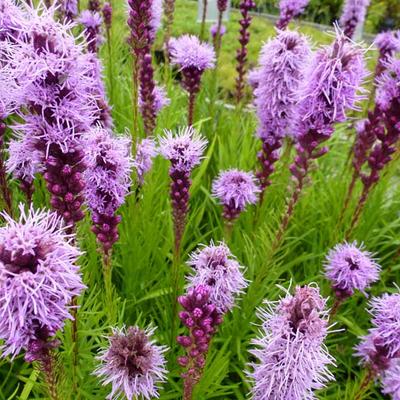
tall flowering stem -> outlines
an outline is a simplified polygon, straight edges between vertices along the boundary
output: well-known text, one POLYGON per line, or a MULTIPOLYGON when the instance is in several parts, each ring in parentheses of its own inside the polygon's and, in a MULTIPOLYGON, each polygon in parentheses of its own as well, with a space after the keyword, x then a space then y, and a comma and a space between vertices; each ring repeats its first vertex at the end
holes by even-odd
POLYGON ((165 52, 166 50, 165 59, 167 63, 169 59, 168 52, 168 48, 171 37, 173 22, 174 22, 175 2, 175 0, 163 0, 164 20, 164 30, 165 28, 164 42, 165 52))
POLYGON ((81 14, 79 18, 79 22, 84 26, 84 32, 87 40, 88 50, 89 52, 96 53, 98 52, 99 46, 102 42, 103 39, 101 35, 102 18, 100 13, 87 10, 84 10, 81 14))
POLYGON ((274 170, 274 165, 280 157, 284 136, 293 135, 296 104, 299 99, 298 91, 300 84, 304 78, 305 68, 311 55, 311 51, 307 39, 296 32, 286 31, 279 31, 277 36, 264 45, 261 52, 257 74, 258 84, 254 91, 256 111, 259 122, 257 133, 263 146, 257 156, 260 163, 260 167, 257 173, 261 189, 260 204, 262 204, 265 190, 271 183, 270 177, 274 170))
POLYGON ((112 24, 113 10, 111 4, 107 2, 104 5, 102 10, 103 18, 106 30, 107 49, 108 57, 108 69, 109 73, 110 91, 110 99, 113 104, 114 94, 113 96, 114 90, 114 77, 113 70, 112 49, 112 45, 111 41, 112 39, 111 34, 112 24))
POLYGON ((201 40, 204 40, 206 20, 208 4, 208 0, 202 0, 203 7, 202 10, 202 18, 201 22, 200 35, 199 35, 201 40))
POLYGON ((282 30, 286 29, 288 25, 292 19, 297 17, 303 13, 308 4, 310 0, 280 0, 279 3, 280 15, 276 25, 278 29, 282 30))
POLYGON ((346 0, 344 4, 343 10, 340 19, 340 25, 343 30, 345 35, 351 39, 352 39, 355 33, 357 26, 364 23, 365 18, 368 6, 369 6, 370 0, 346 0))
POLYGON ((334 380, 333 374, 329 371, 328 367, 334 364, 334 360, 328 352, 324 344, 328 331, 328 313, 326 309, 326 299, 322 298, 317 287, 311 286, 296 287, 294 295, 287 293, 285 297, 276 302, 265 301, 266 306, 258 311, 258 315, 262 323, 259 337, 251 342, 257 347, 250 352, 259 362, 250 364, 251 370, 248 374, 254 383, 251 391, 253 400, 262 400, 266 399, 283 400, 292 399, 297 400, 314 398, 314 391, 325 387, 328 382, 334 380))
POLYGON ((224 12, 226 12, 228 5, 228 0, 217 0, 218 17, 217 24, 217 28, 215 42, 215 50, 217 58, 218 58, 220 52, 222 36, 221 33, 223 16, 224 12))
POLYGON ((249 12, 257 6, 253 0, 242 0, 239 6, 242 17, 239 22, 241 28, 239 32, 240 34, 239 39, 240 47, 237 51, 236 57, 237 63, 236 72, 237 70, 238 75, 236 78, 236 101, 238 104, 242 100, 244 93, 245 81, 247 58, 248 51, 247 50, 247 45, 250 40, 250 33, 249 29, 251 22, 252 18, 249 12))
POLYGON ((388 64, 393 56, 400 51, 400 31, 386 31, 388 32, 383 32, 377 35, 374 42, 379 51, 379 55, 375 71, 375 80, 377 81, 382 74, 386 69, 388 64))
POLYGON ((357 93, 366 75, 362 50, 351 43, 338 30, 336 41, 330 46, 324 47, 316 53, 313 61, 310 65, 306 74, 304 85, 301 89, 302 97, 298 107, 298 115, 296 127, 296 156, 290 169, 294 182, 294 188, 285 213, 271 249, 275 251, 280 245, 304 186, 305 180, 308 175, 312 161, 322 156, 328 151, 327 147, 320 146, 329 139, 333 133, 335 123, 342 122, 346 119, 346 110, 354 108, 356 103, 360 98, 357 93))
POLYGON ((206 43, 201 43, 196 36, 190 35, 184 35, 177 39, 171 39, 169 45, 169 49, 171 57, 171 63, 178 66, 182 74, 182 86, 189 93, 188 112, 188 126, 193 125, 195 104, 196 97, 200 90, 201 77, 205 70, 208 69, 213 68, 215 64, 215 53, 211 46, 206 43))
POLYGON ((183 400, 192 400, 194 388, 201 378, 205 364, 210 343, 218 327, 222 322, 222 315, 217 310, 215 306, 210 300, 210 289, 206 286, 200 285, 189 290, 185 296, 181 296, 178 300, 184 311, 180 312, 179 317, 181 321, 189 330, 189 335, 177 337, 178 343, 185 348, 186 355, 179 357, 178 362, 186 371, 181 375, 184 380, 183 400))
MULTIPOLYGON (((368 171, 360 175, 363 186, 363 190, 358 201, 350 226, 346 234, 346 238, 349 238, 357 224, 368 197, 372 189, 379 180, 381 171, 392 159, 392 155, 396 150, 396 146, 400 138, 400 60, 393 59, 386 71, 382 75, 379 81, 376 98, 376 107, 378 107, 380 112, 380 118, 384 128, 377 126, 377 121, 369 119, 369 122, 376 136, 377 141, 370 151, 367 162, 368 171)), ((374 116, 370 114, 370 118, 374 116)))

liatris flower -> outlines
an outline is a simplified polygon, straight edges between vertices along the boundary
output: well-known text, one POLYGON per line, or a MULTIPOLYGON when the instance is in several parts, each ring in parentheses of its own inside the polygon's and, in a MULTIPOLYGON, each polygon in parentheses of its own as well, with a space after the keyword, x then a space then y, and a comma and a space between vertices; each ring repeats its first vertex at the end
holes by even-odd
POLYGON ((254 91, 258 87, 260 79, 260 69, 258 68, 252 68, 248 73, 247 80, 249 84, 252 88, 254 91))
POLYGON ((391 365, 385 373, 382 379, 382 391, 384 394, 391 395, 393 400, 400 400, 400 357, 391 362, 391 365))
POLYGON ((365 294, 365 290, 369 288, 371 284, 379 279, 380 266, 374 260, 371 253, 365 250, 355 242, 351 244, 339 244, 330 250, 326 258, 325 269, 325 276, 331 281, 332 287, 336 297, 339 301, 343 300, 353 295, 356 289, 365 294))
POLYGON ((24 12, 20 7, 16 6, 15 2, 11 0, 0 0, 0 41, 4 41, 6 40, 15 43, 20 37, 24 35, 24 30, 22 28, 26 22, 25 18, 26 16, 24 12))
POLYGON ((101 34, 101 30, 102 20, 101 16, 99 12, 93 12, 88 10, 84 10, 81 14, 79 18, 79 22, 83 25, 85 29, 84 32, 87 40, 88 46, 88 51, 93 53, 97 53, 99 46, 103 41, 103 38, 101 34))
MULTIPOLYGON (((170 104, 170 100, 167 96, 165 88, 161 86, 155 86, 153 90, 154 100, 154 111, 157 116, 162 109, 170 104)), ((146 112, 145 111, 145 103, 143 98, 142 100, 142 93, 140 93, 139 100, 139 107, 142 113, 146 112)))
POLYGON ((266 308, 259 310, 258 315, 262 321, 261 336, 251 342, 258 347, 250 352, 258 359, 260 363, 250 363, 253 371, 248 374, 254 382, 252 390, 252 399, 257 400, 265 400, 310 399, 314 398, 313 391, 324 387, 327 382, 335 379, 327 367, 334 364, 334 360, 329 354, 324 344, 325 339, 328 333, 328 313, 326 309, 326 299, 322 298, 317 287, 306 286, 296 288, 294 296, 287 293, 286 297, 276 302, 266 302, 266 308))
POLYGON ((197 37, 192 35, 184 35, 177 39, 171 39, 169 46, 172 64, 178 65, 183 76, 182 79, 182 86, 189 94, 188 117, 188 125, 191 126, 193 122, 195 102, 195 98, 200 89, 201 76, 206 69, 214 68, 215 62, 215 53, 211 46, 205 43, 201 43, 197 37))
POLYGON ((395 54, 395 53, 400 51, 400 31, 393 32, 391 31, 387 31, 377 35, 374 42, 379 51, 379 56, 376 67, 375 72, 375 79, 379 78, 379 77, 385 70, 387 64, 390 60, 395 54))
POLYGON ((99 0, 89 0, 88 5, 88 10, 92 12, 100 12, 101 8, 101 4, 99 0))
POLYGON ((187 295, 179 297, 178 301, 184 309, 179 315, 182 322, 190 331, 189 336, 177 336, 177 342, 186 349, 186 356, 179 357, 178 363, 187 370, 181 375, 184 379, 184 387, 183 400, 191 400, 194 387, 199 381, 205 364, 210 342, 216 331, 218 326, 222 323, 222 316, 217 310, 210 298, 210 290, 208 286, 199 285, 199 286, 189 289, 187 295))
POLYGON ((213 181, 212 188, 213 196, 219 199, 224 208, 223 216, 228 223, 231 223, 238 218, 241 212, 245 209, 248 204, 255 204, 257 201, 257 194, 260 191, 257 185, 253 174, 235 169, 229 169, 231 170, 222 171, 217 178, 213 181))
POLYGON ((164 354, 167 349, 165 346, 159 346, 151 339, 154 333, 154 329, 149 329, 143 330, 137 327, 120 328, 113 328, 112 336, 108 337, 109 343, 97 358, 101 363, 93 373, 101 378, 103 385, 107 385, 111 382, 111 392, 106 399, 116 399, 126 396, 127 399, 142 398, 149 400, 158 396, 159 384, 165 382, 167 372, 165 368, 166 364, 164 354))
MULTIPOLYGON (((214 41, 217 36, 218 30, 217 32, 218 26, 217 24, 213 24, 210 28, 210 33, 214 41)), ((222 24, 220 31, 220 36, 223 36, 226 32, 226 27, 223 25, 222 24)))
POLYGON ((72 21, 77 17, 78 13, 78 0, 63 0, 58 3, 60 3, 60 7, 59 9, 61 13, 62 17, 63 17, 68 21, 72 21))
POLYGON ((89 130, 95 119, 96 105, 93 96, 96 84, 90 76, 92 66, 80 45, 76 43, 70 31, 71 25, 54 21, 54 8, 39 7, 39 11, 28 7, 29 22, 26 26, 26 39, 20 43, 22 54, 13 61, 18 70, 20 79, 24 88, 24 103, 27 104, 26 111, 21 115, 26 123, 16 126, 16 130, 29 137, 42 154, 43 175, 51 196, 50 204, 72 229, 74 223, 82 219, 84 215, 81 208, 84 199, 82 195, 84 185, 82 174, 85 169, 83 162, 84 152, 82 145, 82 139, 89 130))
POLYGON ((127 137, 119 136, 114 136, 107 130, 97 127, 90 134, 86 144, 86 152, 85 161, 87 168, 84 174, 85 184, 86 182, 85 195, 86 201, 92 213, 92 220, 94 225, 92 229, 102 247, 105 254, 108 254, 111 249, 113 244, 118 240, 118 233, 117 226, 121 220, 120 216, 116 215, 116 211, 122 205, 129 190, 132 161, 130 157, 130 141, 127 137))
POLYGON ((144 183, 144 177, 147 172, 151 170, 153 163, 153 159, 158 153, 154 140, 150 138, 146 138, 137 143, 136 149, 136 153, 135 157, 133 161, 133 167, 135 168, 139 185, 142 186, 144 183))
POLYGON ((140 95, 143 103, 142 112, 144 122, 144 126, 146 135, 150 135, 154 132, 156 115, 155 106, 155 83, 153 77, 154 73, 152 65, 151 46, 155 39, 155 35, 160 23, 160 0, 143 0, 139 1, 133 0, 128 0, 129 12, 128 24, 131 30, 130 41, 135 59, 134 62, 134 101, 136 104, 138 100, 137 93, 137 89, 140 84, 140 95))
POLYGON ((250 40, 250 33, 249 29, 251 22, 252 18, 249 12, 256 7, 256 3, 252 0, 241 0, 239 7, 241 12, 242 17, 239 22, 241 28, 239 32, 240 34, 239 39, 240 47, 237 51, 236 57, 237 63, 236 71, 239 73, 236 79, 236 100, 238 104, 241 100, 243 95, 245 80, 246 69, 247 59, 247 45, 250 40))
POLYGON ((61 219, 54 213, 43 211, 35 211, 32 207, 27 214, 21 204, 20 209, 21 216, 18 221, 14 221, 11 217, 4 213, 2 215, 7 224, 0 229, 0 339, 5 340, 2 348, 2 357, 9 355, 15 356, 23 350, 27 351, 25 357, 29 362, 40 358, 41 351, 47 351, 50 338, 54 336, 58 330, 62 329, 66 319, 72 319, 70 312, 72 298, 79 295, 84 288, 76 261, 81 253, 73 244, 74 235, 67 235, 61 225, 61 219))
POLYGON ((171 162, 171 166, 169 172, 171 179, 171 186, 170 193, 173 211, 173 215, 175 239, 175 253, 179 252, 181 240, 184 232, 189 203, 189 191, 191 184, 190 175, 193 168, 199 164, 208 140, 205 139, 191 127, 181 128, 175 136, 171 131, 166 130, 164 137, 160 138, 159 146, 160 154, 171 162))
POLYGON ((290 31, 280 31, 276 37, 265 44, 262 49, 258 67, 254 73, 257 85, 254 91, 256 109, 259 122, 258 135, 262 142, 262 150, 257 154, 262 167, 257 173, 262 192, 271 184, 270 177, 274 170, 274 165, 279 158, 283 137, 287 135, 293 134, 296 105, 299 100, 298 89, 304 77, 305 68, 311 55, 311 51, 307 39, 298 33, 290 31))
POLYGON ((368 157, 368 172, 360 174, 363 185, 363 190, 352 218, 351 225, 346 235, 348 238, 357 223, 371 190, 378 181, 380 177, 381 170, 391 161, 392 155, 396 149, 396 144, 399 140, 400 134, 400 60, 393 59, 379 79, 376 96, 376 109, 374 113, 370 113, 366 127, 371 130, 370 136, 376 135, 376 142, 369 152, 368 157))
POLYGON ((324 142, 330 138, 334 130, 334 123, 346 121, 346 110, 355 108, 357 103, 362 97, 357 93, 367 73, 364 64, 363 51, 347 40, 343 34, 338 30, 336 39, 332 45, 324 47, 317 52, 305 75, 304 84, 300 89, 302 97, 298 106, 298 111, 297 123, 295 127, 296 141, 296 150, 297 154, 290 168, 295 184, 295 188, 293 192, 276 238, 274 247, 279 245, 288 224, 294 208, 298 201, 303 188, 305 178, 308 175, 311 161, 321 157, 328 151, 327 147, 318 147, 324 142))
POLYGON ((345 1, 341 17, 340 18, 340 25, 343 30, 345 35, 350 38, 353 38, 355 32, 358 25, 360 25, 364 23, 365 18, 368 6, 369 6, 370 0, 345 0, 345 1))
POLYGON ((110 3, 106 2, 103 7, 102 11, 104 23, 106 27, 107 30, 110 30, 112 25, 112 21, 113 11, 112 7, 110 3))
POLYGON ((191 254, 188 263, 193 269, 193 274, 187 278, 188 284, 188 289, 194 289, 200 286, 207 286, 209 290, 209 300, 216 308, 219 313, 223 314, 233 309, 235 302, 235 297, 241 293, 247 287, 247 283, 243 276, 242 270, 243 268, 232 254, 226 244, 222 242, 215 246, 212 241, 209 246, 204 246, 191 254))
POLYGON ((216 34, 214 42, 215 51, 218 59, 218 57, 221 45, 221 41, 222 35, 221 36, 222 25, 222 21, 224 12, 227 10, 228 4, 228 0, 217 0, 218 18, 217 23, 216 34))
POLYGON ((276 28, 283 30, 287 27, 291 20, 297 17, 303 13, 308 4, 310 0, 280 0, 279 3, 280 14, 279 19, 276 24, 276 28))
POLYGON ((356 346, 356 355, 361 358, 362 364, 368 367, 373 373, 373 375, 380 375, 390 368, 391 360, 400 358, 400 293, 395 293, 390 295, 386 294, 378 298, 373 298, 370 303, 370 312, 372 316, 372 323, 373 327, 369 329, 368 334, 361 338, 360 344, 356 346))

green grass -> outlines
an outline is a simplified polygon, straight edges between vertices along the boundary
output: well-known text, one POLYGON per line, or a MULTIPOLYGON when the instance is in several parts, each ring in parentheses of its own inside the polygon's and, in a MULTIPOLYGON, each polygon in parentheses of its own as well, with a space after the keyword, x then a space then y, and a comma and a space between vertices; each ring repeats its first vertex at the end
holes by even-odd
MULTIPOLYGON (((282 293, 277 285, 286 287, 316 282, 325 297, 332 296, 329 284, 323 277, 322 268, 324 257, 331 247, 342 240, 360 191, 359 184, 342 227, 338 225, 338 219, 351 174, 346 162, 355 131, 343 123, 329 142, 330 152, 317 162, 294 214, 280 251, 271 260, 267 256, 288 196, 290 180, 285 159, 279 162, 256 222, 256 209, 251 207, 238 219, 228 246, 246 268, 246 278, 252 281, 260 274, 266 275, 261 286, 250 288, 249 294, 243 295, 234 311, 226 317, 213 343, 203 378, 197 388, 195 399, 246 399, 250 386, 243 372, 249 359, 250 340, 257 334, 255 308, 262 304, 263 299, 277 300, 282 293)), ((168 343, 171 326, 171 274, 173 241, 171 211, 168 195, 169 191, 168 162, 158 158, 138 198, 131 194, 121 209, 120 241, 115 245, 113 256, 115 299, 119 325, 139 324, 143 327, 152 324, 158 327, 156 334, 158 343, 168 343)), ((211 181, 220 169, 236 167, 248 170, 256 168, 256 154, 260 144, 255 137, 256 119, 252 113, 227 109, 219 103, 206 101, 212 94, 213 73, 207 73, 198 101, 196 116, 197 126, 209 141, 206 158, 193 174, 189 217, 183 245, 183 263, 198 245, 224 239, 220 208, 210 194, 211 181)), ((100 255, 97 251, 95 239, 90 230, 90 222, 88 218, 79 225, 78 244, 85 253, 80 260, 84 281, 88 288, 80 300, 81 307, 78 312, 78 344, 79 364, 74 377, 70 322, 59 336, 63 343, 60 351, 64 380, 64 393, 62 399, 104 399, 110 389, 102 387, 92 373, 96 365, 95 355, 110 331, 108 316, 110 305, 105 302, 100 255), (77 390, 71 390, 74 380, 77 390)), ((398 163, 393 162, 371 195, 353 239, 364 243, 382 265, 381 279, 371 288, 371 295, 394 291, 394 283, 399 282, 400 266, 395 256, 400 246, 398 163)), ((324 400, 353 400, 364 373, 353 356, 353 347, 370 326, 366 299, 359 293, 344 303, 336 318, 335 332, 329 335, 327 344, 338 365, 333 370, 337 380, 318 393, 318 398, 324 400)), ((101 52, 108 92, 113 84, 112 105, 116 131, 122 132, 128 129, 135 140, 143 135, 142 131, 132 133, 131 61, 121 4, 119 0, 112 35, 112 52, 110 64, 105 45, 101 52)), ((35 370, 20 358, 0 361, 0 400, 47 399, 45 391, 35 370)), ((171 103, 158 118, 157 135, 165 128, 175 129, 185 124, 187 98, 182 90, 160 66, 156 77, 161 80, 168 76, 166 84, 171 103)), ((227 97, 233 86, 238 14, 233 13, 224 39, 218 78, 223 97, 227 97)), ((162 400, 181 398, 182 382, 176 360, 178 348, 167 352, 169 376, 159 395, 162 400)), ((174 34, 186 32, 198 33, 199 27, 195 22, 196 9, 192 2, 178 0, 174 34)), ((249 59, 254 66, 260 46, 275 32, 268 21, 256 18, 253 25, 249 59)), ((33 201, 36 207, 48 207, 43 181, 38 180, 33 201)), ((329 43, 331 36, 300 25, 299 30, 310 35, 315 44, 329 43)), ((369 390, 364 399, 384 399, 377 385, 369 390)), ((15 185, 15 203, 23 198, 15 185)), ((182 263, 181 268, 187 272, 187 267, 182 263)))

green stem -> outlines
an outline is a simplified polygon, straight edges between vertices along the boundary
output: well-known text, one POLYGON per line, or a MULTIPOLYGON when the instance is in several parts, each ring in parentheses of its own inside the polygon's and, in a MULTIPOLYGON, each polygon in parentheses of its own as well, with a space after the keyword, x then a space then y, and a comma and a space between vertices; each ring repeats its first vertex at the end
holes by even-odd
POLYGON ((107 41, 108 61, 109 83, 110 85, 110 96, 111 104, 114 104, 114 89, 113 68, 112 54, 111 37, 111 32, 109 28, 107 28, 106 33, 107 37, 107 41))
POLYGON ((105 297, 106 307, 108 310, 108 317, 111 324, 114 324, 116 321, 116 312, 113 293, 112 274, 112 265, 111 250, 107 253, 103 253, 103 274, 105 289, 105 297))

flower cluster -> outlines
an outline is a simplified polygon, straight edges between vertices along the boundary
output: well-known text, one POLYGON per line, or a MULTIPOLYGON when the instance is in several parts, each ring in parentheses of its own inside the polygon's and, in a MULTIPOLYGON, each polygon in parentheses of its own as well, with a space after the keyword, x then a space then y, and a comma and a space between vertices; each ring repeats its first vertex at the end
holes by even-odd
POLYGON ((70 312, 72 298, 79 295, 84 288, 76 261, 81 253, 73 244, 74 236, 66 234, 65 229, 61 228, 62 221, 56 214, 51 212, 30 210, 27 214, 21 204, 20 209, 21 216, 17 222, 6 214, 2 215, 7 224, 0 228, 0 337, 4 342, 2 349, 2 357, 9 355, 15 356, 23 350, 27 351, 25 357, 29 362, 40 358, 42 352, 55 345, 54 341, 48 341, 59 330, 63 328, 66 319, 72 319, 70 312))
POLYGON ((310 0, 280 0, 279 3, 280 15, 276 25, 277 28, 282 30, 286 28, 292 19, 298 16, 303 13, 308 4, 310 0))
POLYGON ((178 336, 177 341, 181 345, 186 349, 186 356, 179 357, 179 364, 187 369, 182 375, 184 379, 184 399, 190 399, 193 388, 200 378, 205 364, 205 357, 208 351, 210 342, 218 327, 222 322, 222 316, 217 310, 210 298, 210 289, 206 286, 200 285, 189 290, 185 296, 180 296, 178 300, 185 311, 180 312, 179 317, 182 322, 190 331, 189 335, 185 336, 178 336))
POLYGON ((116 213, 119 207, 122 205, 129 190, 130 182, 130 174, 132 166, 132 162, 130 156, 130 139, 122 136, 114 136, 107 130, 97 127, 91 133, 86 143, 86 149, 85 162, 87 166, 84 176, 86 185, 85 192, 86 202, 92 213, 92 218, 94 225, 92 229, 102 246, 105 253, 109 252, 112 246, 118 239, 118 233, 117 226, 121 219, 116 213))
POLYGON ((78 14, 78 0, 63 0, 59 2, 60 6, 59 10, 63 18, 64 18, 68 21, 73 21, 76 17, 78 14))
POLYGON ((192 35, 184 35, 176 39, 171 39, 169 43, 169 48, 171 60, 171 63, 178 66, 182 74, 182 86, 189 94, 188 124, 190 127, 193 123, 194 114, 195 98, 200 89, 201 78, 204 71, 207 69, 213 68, 215 64, 215 53, 212 47, 206 43, 201 43, 197 37, 192 35))
POLYGON ((363 24, 366 14, 367 10, 370 0, 347 0, 345 1, 340 21, 340 25, 343 30, 345 35, 350 38, 353 38, 356 29, 359 24, 363 24))
POLYGON ((224 208, 223 215, 226 221, 231 222, 236 219, 248 204, 255 204, 257 201, 257 195, 260 191, 256 183, 254 175, 250 172, 246 172, 235 169, 232 169, 220 172, 219 176, 213 181, 212 188, 213 196, 217 198, 220 201, 224 208))
POLYGON ((368 334, 362 338, 360 344, 356 346, 357 356, 361 358, 362 363, 370 368, 375 375, 380 375, 389 369, 390 365, 400 359, 400 293, 395 293, 390 295, 386 294, 378 298, 373 298, 370 303, 373 327, 369 329, 368 334))
POLYGON ((110 30, 112 25, 112 21, 113 11, 111 4, 107 2, 105 2, 102 11, 103 19, 107 30, 110 30))
POLYGON ((379 56, 376 67, 375 74, 375 79, 379 77, 385 70, 387 64, 390 60, 395 54, 395 53, 400 51, 400 31, 388 31, 380 33, 376 37, 374 43, 379 51, 379 56))
POLYGON ((142 186, 144 183, 144 177, 147 172, 151 170, 153 163, 153 159, 158 153, 155 142, 152 138, 146 138, 137 143, 135 157, 133 161, 133 167, 135 168, 139 185, 142 186))
POLYGON ((189 204, 189 190, 191 185, 190 174, 194 167, 199 164, 206 146, 207 141, 190 126, 179 130, 176 135, 169 131, 165 131, 165 136, 160 139, 159 144, 160 154, 171 162, 169 173, 171 180, 170 193, 173 211, 173 214, 176 251, 179 247, 184 231, 189 204))
POLYGON ((165 346, 157 346, 152 339, 154 333, 154 329, 143 330, 137 327, 129 327, 120 329, 114 327, 112 334, 108 339, 109 343, 107 347, 103 349, 101 353, 97 358, 101 364, 95 369, 95 374, 101 378, 104 385, 111 383, 112 387, 111 392, 107 398, 108 400, 119 398, 125 395, 127 399, 142 398, 149 400, 158 396, 158 385, 166 380, 166 362, 164 355, 167 349, 165 346))
POLYGON ((231 311, 235 303, 235 297, 239 295, 247 287, 247 283, 243 276, 242 267, 232 254, 226 244, 222 243, 215 245, 211 242, 210 245, 199 249, 191 254, 188 264, 193 268, 193 274, 188 277, 188 288, 193 289, 200 286, 207 286, 209 290, 209 299, 216 309, 221 314, 231 311))
POLYGON ((295 118, 296 105, 299 100, 298 91, 300 83, 304 78, 305 68, 311 55, 311 51, 307 39, 298 33, 289 31, 280 31, 276 37, 265 44, 262 49, 259 63, 259 67, 256 71, 257 88, 254 90, 255 104, 259 121, 258 134, 262 142, 262 150, 257 154, 262 168, 256 173, 263 191, 270 183, 270 176, 274 170, 274 165, 279 158, 283 137, 294 132, 293 122, 295 118))
POLYGON ((382 379, 382 391, 384 394, 391 395, 393 400, 400 400, 400 357, 396 360, 392 360, 391 364, 387 370, 386 370, 382 379))
POLYGON ((97 53, 99 46, 102 42, 103 38, 101 34, 102 18, 99 12, 93 12, 89 10, 84 10, 79 17, 79 21, 83 26, 88 45, 88 50, 93 53, 97 53))
POLYGON ((325 275, 331 282, 335 294, 338 299, 344 299, 354 294, 356 289, 365 294, 365 290, 369 288, 370 284, 377 281, 379 277, 380 266, 375 261, 372 257, 372 254, 364 250, 355 242, 351 244, 339 244, 330 250, 326 258, 325 269, 325 275))
POLYGON ((313 391, 324 387, 327 382, 334 379, 327 366, 335 364, 332 358, 323 344, 328 332, 328 314, 325 309, 326 300, 320 296, 319 289, 310 285, 304 287, 296 287, 294 296, 289 294, 278 302, 266 302, 267 308, 259 310, 259 316, 262 322, 261 335, 258 339, 253 340, 253 344, 258 347, 250 352, 260 363, 250 363, 253 371, 248 373, 254 382, 252 393, 254 400, 262 400, 266 399, 283 400, 291 399, 297 400, 314 398, 313 391))

